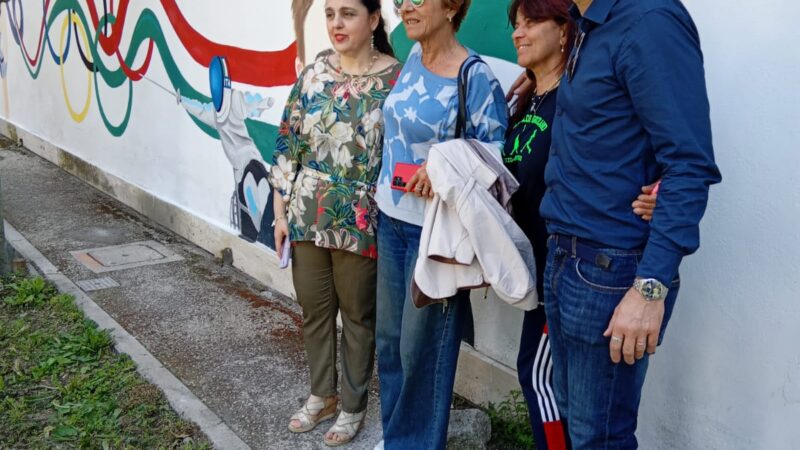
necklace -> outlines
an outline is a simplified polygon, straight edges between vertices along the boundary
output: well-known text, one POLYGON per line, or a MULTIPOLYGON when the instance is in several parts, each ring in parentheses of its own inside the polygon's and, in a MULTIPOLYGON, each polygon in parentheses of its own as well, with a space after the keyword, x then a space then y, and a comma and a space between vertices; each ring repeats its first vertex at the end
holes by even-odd
POLYGON ((375 64, 379 58, 379 53, 373 50, 371 55, 369 64, 362 68, 361 74, 350 74, 343 71, 341 64, 341 55, 338 55, 338 58, 336 68, 337 72, 343 75, 354 76, 366 76, 370 74, 375 64))
POLYGON ((537 112, 550 92, 559 86, 560 80, 558 80, 541 95, 536 95, 534 90, 534 95, 531 101, 531 112, 535 117, 537 114, 537 112))

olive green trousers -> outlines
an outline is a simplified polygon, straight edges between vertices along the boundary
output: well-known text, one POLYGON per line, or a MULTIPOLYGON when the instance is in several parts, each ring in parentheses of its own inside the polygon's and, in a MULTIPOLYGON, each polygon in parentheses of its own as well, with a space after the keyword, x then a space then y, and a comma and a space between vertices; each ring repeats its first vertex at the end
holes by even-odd
POLYGON ((366 408, 368 387, 374 367, 377 260, 350 252, 317 247, 313 242, 304 241, 295 243, 292 258, 293 279, 298 301, 303 311, 303 335, 310 373, 311 394, 326 397, 336 395, 338 378, 336 363, 337 357, 337 313, 341 312, 342 324, 341 349, 341 391, 342 409, 350 413, 361 412, 366 408))

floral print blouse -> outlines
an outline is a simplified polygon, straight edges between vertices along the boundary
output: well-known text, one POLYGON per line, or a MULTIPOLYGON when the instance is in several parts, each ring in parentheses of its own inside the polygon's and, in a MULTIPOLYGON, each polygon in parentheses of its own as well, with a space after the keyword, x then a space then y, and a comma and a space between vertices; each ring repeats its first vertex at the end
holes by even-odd
POLYGON ((398 63, 376 73, 364 76, 352 76, 341 72, 329 61, 334 54, 331 50, 320 54, 314 63, 304 69, 290 93, 282 118, 270 175, 270 182, 288 204, 288 220, 291 241, 312 241, 319 247, 346 250, 366 257, 377 258, 376 236, 377 206, 374 198, 375 186, 380 169, 383 137, 382 106, 397 78, 402 65, 398 63))

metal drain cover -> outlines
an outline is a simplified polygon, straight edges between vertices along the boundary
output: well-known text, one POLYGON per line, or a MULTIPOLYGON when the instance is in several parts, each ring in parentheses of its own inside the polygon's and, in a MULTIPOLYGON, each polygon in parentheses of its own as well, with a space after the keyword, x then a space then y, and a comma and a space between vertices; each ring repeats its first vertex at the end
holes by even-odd
POLYGON ((165 255, 147 245, 137 244, 118 247, 107 247, 88 251, 86 254, 105 267, 113 267, 126 266, 137 263, 158 261, 165 259, 165 255))
POLYGON ((168 249, 163 245, 155 241, 144 241, 135 243, 70 252, 75 258, 95 273, 99 273, 177 261, 184 259, 168 249))
POLYGON ((78 281, 77 280, 75 284, 79 286, 83 291, 88 292, 111 288, 121 286, 116 281, 109 277, 103 277, 101 278, 91 279, 78 281))

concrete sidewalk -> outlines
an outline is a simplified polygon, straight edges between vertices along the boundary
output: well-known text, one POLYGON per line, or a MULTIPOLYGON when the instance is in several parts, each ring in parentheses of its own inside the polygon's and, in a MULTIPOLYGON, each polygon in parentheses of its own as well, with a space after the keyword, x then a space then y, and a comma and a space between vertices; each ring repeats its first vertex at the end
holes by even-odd
MULTIPOLYGON (((88 292, 90 298, 132 335, 245 442, 254 449, 324 449, 323 435, 332 422, 327 422, 311 432, 296 436, 287 430, 288 419, 307 396, 307 371, 300 331, 302 320, 299 307, 296 303, 230 267, 221 265, 213 256, 154 224, 125 206, 33 154, 19 148, 3 138, 0 142, 0 170, 6 219, 65 276, 76 282, 110 276, 119 286, 88 292), (95 274, 69 252, 142 241, 156 241, 184 259, 180 261, 130 268, 95 274)), ((378 412, 377 383, 373 380, 368 416, 365 428, 347 449, 371 449, 381 439, 378 412)))

